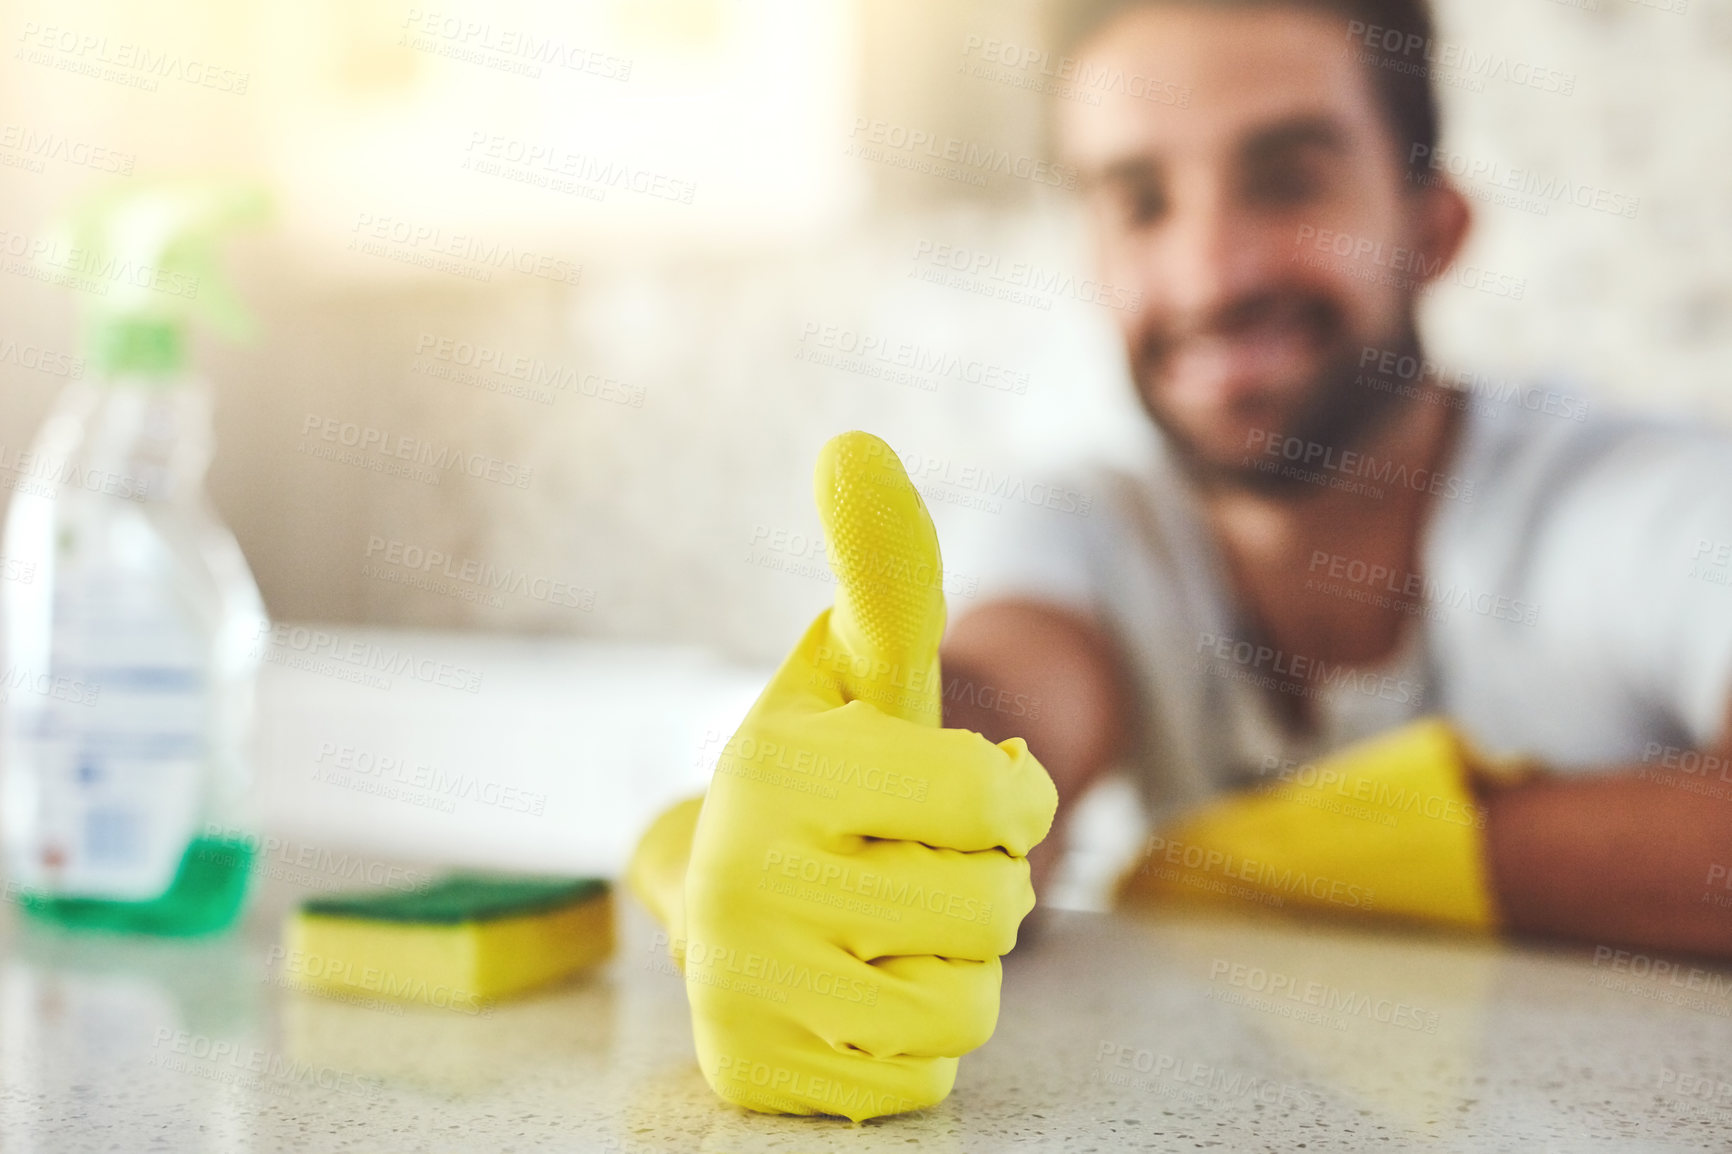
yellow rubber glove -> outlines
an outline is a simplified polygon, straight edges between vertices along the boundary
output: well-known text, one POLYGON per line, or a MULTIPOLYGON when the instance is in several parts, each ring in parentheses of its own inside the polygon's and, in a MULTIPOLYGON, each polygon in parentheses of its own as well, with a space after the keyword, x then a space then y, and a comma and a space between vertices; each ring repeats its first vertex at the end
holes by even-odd
POLYGON ((1494 930, 1498 922, 1483 849, 1484 814, 1472 789, 1475 780, 1507 782, 1529 769, 1518 763, 1494 762, 1478 755, 1446 722, 1430 718, 1371 739, 1314 764, 1283 768, 1272 785, 1216 801, 1152 835, 1144 859, 1120 883, 1120 899, 1127 902, 1184 897, 1440 922, 1478 930, 1494 930))
POLYGON ((700 1066, 711 1087, 727 1101, 762 1112, 841 1115, 856 1120, 932 1106, 950 1093, 960 1056, 987 1041, 996 1024, 1003 955, 1014 946, 1019 923, 1035 904, 1025 854, 1047 834, 1057 808, 1055 786, 1020 738, 995 745, 974 732, 942 728, 938 647, 944 624, 941 565, 931 520, 895 453, 879 439, 856 431, 829 441, 817 465, 816 494, 837 586, 836 603, 813 623, 723 751, 700 811, 678 806, 658 820, 641 843, 629 875, 634 888, 679 938, 700 1066), (684 893, 670 894, 671 879, 681 876, 684 893), (687 865, 682 843, 694 820, 687 865))
POLYGON ((668 932, 670 957, 678 968, 684 965, 685 907, 684 885, 693 835, 703 799, 696 797, 681 801, 660 814, 640 838, 626 872, 626 881, 631 890, 668 932))

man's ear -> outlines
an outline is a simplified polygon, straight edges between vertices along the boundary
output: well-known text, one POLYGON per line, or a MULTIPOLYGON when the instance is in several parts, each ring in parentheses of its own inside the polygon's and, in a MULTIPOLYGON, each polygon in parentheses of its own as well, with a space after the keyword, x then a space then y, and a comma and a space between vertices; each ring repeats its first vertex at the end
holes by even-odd
POLYGON ((1414 215, 1416 247, 1426 258, 1424 267, 1438 269, 1427 280, 1435 280, 1452 264, 1466 240, 1472 221, 1472 210, 1467 200, 1452 183, 1446 180, 1434 185, 1423 186, 1410 194, 1410 210, 1414 215))

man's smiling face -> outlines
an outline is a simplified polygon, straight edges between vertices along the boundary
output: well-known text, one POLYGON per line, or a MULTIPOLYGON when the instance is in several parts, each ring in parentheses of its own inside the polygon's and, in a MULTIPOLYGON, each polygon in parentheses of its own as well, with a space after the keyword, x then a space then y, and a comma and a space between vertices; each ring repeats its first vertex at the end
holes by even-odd
POLYGON ((1268 486, 1267 476, 1241 465, 1254 434, 1275 433, 1340 446, 1357 444, 1399 400, 1355 383, 1355 369, 1364 348, 1404 348, 1412 342, 1416 286, 1409 272, 1318 250, 1309 239, 1324 233, 1346 234, 1359 243, 1418 252, 1428 268, 1448 262, 1465 230, 1465 211, 1453 192, 1409 185, 1403 157, 1411 142, 1398 141, 1365 65, 1352 57, 1344 19, 1306 8, 1271 4, 1222 9, 1176 2, 1130 8, 1097 31, 1079 52, 1095 68, 1146 77, 1190 90, 1188 104, 1170 105, 1109 93, 1099 105, 1072 104, 1061 115, 1066 154, 1084 175, 1103 280, 1142 292, 1141 306, 1122 321, 1136 383, 1147 410, 1207 478, 1268 486))

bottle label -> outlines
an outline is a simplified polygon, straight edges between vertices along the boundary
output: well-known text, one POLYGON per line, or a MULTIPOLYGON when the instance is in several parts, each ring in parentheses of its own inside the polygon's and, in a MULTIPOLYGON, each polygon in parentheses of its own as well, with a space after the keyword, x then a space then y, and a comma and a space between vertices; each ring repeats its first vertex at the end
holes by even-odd
POLYGON ((79 687, 77 693, 10 695, 18 724, 19 767, 34 784, 36 821, 20 866, 25 886, 63 896, 96 896, 122 900, 146 900, 165 892, 194 833, 202 797, 211 710, 201 629, 174 587, 168 553, 153 536, 132 542, 128 565, 81 563, 63 552, 55 583, 50 675, 52 685, 79 687))

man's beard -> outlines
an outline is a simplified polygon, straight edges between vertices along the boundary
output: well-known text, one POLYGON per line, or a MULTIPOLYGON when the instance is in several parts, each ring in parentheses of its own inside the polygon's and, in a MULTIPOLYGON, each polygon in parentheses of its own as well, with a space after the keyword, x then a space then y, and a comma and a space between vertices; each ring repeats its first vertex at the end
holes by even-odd
MULTIPOLYGON (((1302 404, 1285 423, 1285 428, 1267 430, 1270 441, 1322 446, 1336 454, 1360 449, 1415 400, 1403 391, 1364 384, 1359 363, 1362 347, 1375 347, 1418 358, 1419 340, 1410 323, 1400 336, 1379 341, 1353 341, 1360 349, 1344 350, 1328 360, 1311 381, 1302 404)), ((1258 467, 1264 456, 1261 446, 1230 462, 1213 457, 1199 446, 1196 440, 1150 400, 1157 392, 1139 379, 1137 393, 1145 411, 1157 425, 1183 467, 1204 489, 1244 491, 1272 497, 1298 498, 1323 492, 1302 470, 1258 467)))

